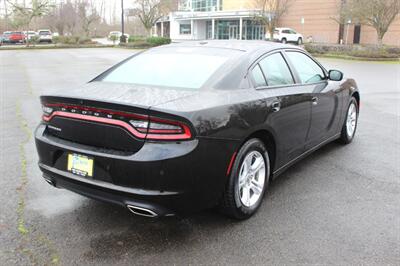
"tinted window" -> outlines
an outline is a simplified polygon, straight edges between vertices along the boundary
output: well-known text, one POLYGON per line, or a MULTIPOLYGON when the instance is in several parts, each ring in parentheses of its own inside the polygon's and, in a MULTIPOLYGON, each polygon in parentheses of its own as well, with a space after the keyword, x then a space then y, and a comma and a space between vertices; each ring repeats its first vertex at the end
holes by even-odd
POLYGON ((191 25, 189 24, 180 24, 180 34, 184 34, 183 35, 187 34, 191 34, 191 25))
POLYGON ((267 57, 260 61, 260 65, 263 72, 266 78, 268 86, 285 85, 294 83, 291 73, 284 59, 280 53, 276 53, 267 57))
POLYGON ((211 76, 215 71, 219 68, 232 56, 241 52, 232 50, 189 48, 181 48, 173 49, 166 48, 158 50, 151 50, 133 57, 107 74, 102 80, 108 82, 129 83, 141 85, 159 86, 196 89, 200 88, 211 76))
POLYGON ((288 52, 286 53, 294 67, 295 67, 300 79, 303 84, 319 82, 325 79, 325 75, 324 72, 318 64, 311 59, 311 58, 304 54, 299 52, 288 52))
POLYGON ((283 30, 282 32, 286 34, 290 34, 290 31, 288 30, 283 30))
POLYGON ((254 80, 256 84, 256 87, 260 87, 265 86, 267 85, 263 74, 261 70, 259 65, 258 64, 253 68, 252 73, 252 75, 254 80))

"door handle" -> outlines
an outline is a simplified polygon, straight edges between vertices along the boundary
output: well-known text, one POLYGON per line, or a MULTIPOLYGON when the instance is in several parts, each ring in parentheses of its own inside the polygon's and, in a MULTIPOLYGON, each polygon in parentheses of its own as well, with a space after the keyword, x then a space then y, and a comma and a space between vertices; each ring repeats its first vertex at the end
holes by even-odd
POLYGON ((312 97, 312 99, 311 100, 313 105, 317 105, 318 103, 318 97, 312 97))
POLYGON ((275 101, 277 102, 273 102, 272 105, 272 111, 274 112, 278 112, 280 110, 281 106, 281 105, 280 101, 275 101))

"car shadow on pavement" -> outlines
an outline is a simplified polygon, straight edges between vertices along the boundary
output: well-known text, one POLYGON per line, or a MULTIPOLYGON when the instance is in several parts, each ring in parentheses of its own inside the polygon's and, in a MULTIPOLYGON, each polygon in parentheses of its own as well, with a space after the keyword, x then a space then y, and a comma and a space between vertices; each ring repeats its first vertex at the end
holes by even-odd
POLYGON ((142 256, 159 254, 170 249, 182 250, 184 253, 185 245, 190 243, 191 248, 204 238, 218 238, 231 233, 233 228, 239 229, 249 227, 253 224, 263 224, 269 212, 266 202, 272 197, 279 197, 280 191, 284 190, 287 182, 294 182, 293 178, 308 178, 306 174, 302 175, 302 172, 307 172, 307 167, 311 167, 325 157, 329 157, 343 146, 335 143, 331 143, 323 147, 300 162, 294 165, 278 178, 272 182, 268 192, 264 198, 264 205, 254 217, 245 221, 236 221, 220 214, 215 210, 207 210, 184 217, 147 218, 134 215, 124 208, 92 200, 88 200, 86 204, 77 210, 77 217, 86 217, 86 219, 79 219, 82 232, 93 236, 90 240, 90 247, 82 252, 83 257, 88 260, 103 258, 104 259, 130 257, 136 254, 142 256), (96 220, 96 227, 89 221, 92 219, 96 220))

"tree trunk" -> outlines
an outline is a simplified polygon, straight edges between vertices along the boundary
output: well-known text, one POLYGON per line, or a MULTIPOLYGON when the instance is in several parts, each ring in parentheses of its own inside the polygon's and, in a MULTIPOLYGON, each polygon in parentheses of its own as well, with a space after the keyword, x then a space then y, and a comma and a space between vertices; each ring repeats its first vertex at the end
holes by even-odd
POLYGON ((274 24, 270 22, 268 25, 268 29, 270 37, 270 41, 274 41, 274 36, 273 38, 274 34, 275 26, 274 24))
POLYGON ((147 33, 148 37, 152 37, 152 27, 146 29, 147 31, 147 33))
POLYGON ((385 34, 385 32, 381 30, 377 29, 377 37, 378 35, 377 40, 378 46, 380 46, 380 48, 383 44, 383 38, 385 34))

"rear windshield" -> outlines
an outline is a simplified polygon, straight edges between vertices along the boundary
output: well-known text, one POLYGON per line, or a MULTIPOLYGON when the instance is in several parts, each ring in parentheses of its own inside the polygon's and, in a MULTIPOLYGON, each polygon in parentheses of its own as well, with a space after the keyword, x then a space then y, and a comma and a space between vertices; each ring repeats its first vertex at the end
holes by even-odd
POLYGON ((147 85, 160 87, 166 87, 198 89, 230 58, 240 52, 235 50, 207 48, 194 48, 188 47, 172 48, 164 48, 148 51, 133 57, 107 74, 102 80, 108 82, 129 83, 141 85, 147 85))
POLYGON ((40 30, 39 35, 50 35, 50 32, 48 31, 41 31, 40 30))

